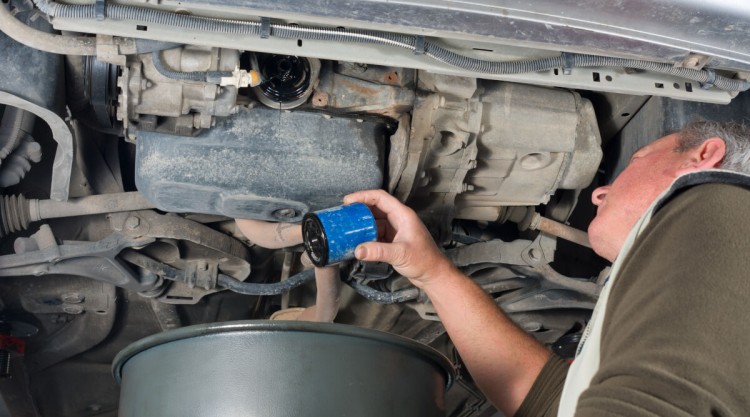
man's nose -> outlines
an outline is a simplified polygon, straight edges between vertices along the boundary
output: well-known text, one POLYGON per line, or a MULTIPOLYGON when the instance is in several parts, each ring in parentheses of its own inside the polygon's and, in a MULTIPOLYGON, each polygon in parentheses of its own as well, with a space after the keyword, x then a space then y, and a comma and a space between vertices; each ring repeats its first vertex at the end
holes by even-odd
POLYGON ((592 203, 596 206, 597 206, 601 205, 604 201, 609 190, 610 186, 600 186, 602 187, 597 187, 592 193, 592 203))

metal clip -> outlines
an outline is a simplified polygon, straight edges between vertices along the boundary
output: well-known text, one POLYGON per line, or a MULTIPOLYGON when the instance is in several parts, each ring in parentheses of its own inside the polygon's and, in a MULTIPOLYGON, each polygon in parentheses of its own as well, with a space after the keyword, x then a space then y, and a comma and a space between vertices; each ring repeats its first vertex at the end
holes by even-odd
POLYGON ((106 5, 105 0, 96 0, 95 3, 95 11, 96 19, 97 21, 101 21, 105 20, 105 9, 106 5))
POLYGON ((425 52, 425 40, 423 36, 416 36, 416 40, 415 44, 414 53, 416 55, 423 55, 425 52))
POLYGON ((701 89, 705 90, 709 90, 714 87, 714 83, 715 83, 717 77, 716 72, 712 69, 708 69, 708 68, 703 70, 708 74, 707 79, 701 85, 701 89))
POLYGON ((563 74, 566 75, 571 75, 572 71, 572 69, 574 66, 574 55, 570 53, 567 53, 563 52, 562 54, 563 64, 563 74))
POLYGON ((261 17, 261 38, 263 39, 267 39, 270 37, 271 31, 271 22, 269 17, 261 17))

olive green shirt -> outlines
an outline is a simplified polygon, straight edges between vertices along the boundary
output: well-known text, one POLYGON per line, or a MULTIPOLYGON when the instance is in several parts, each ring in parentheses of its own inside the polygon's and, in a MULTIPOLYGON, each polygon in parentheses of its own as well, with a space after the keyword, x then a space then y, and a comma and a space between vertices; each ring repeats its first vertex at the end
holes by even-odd
MULTIPOLYGON (((679 192, 655 214, 626 257, 611 290, 601 337, 601 357, 600 366, 589 387, 579 398, 576 416, 744 416, 750 414, 750 325, 746 320, 750 319, 750 190, 742 186, 725 184, 701 184, 679 192)), ((556 416, 568 364, 554 355, 543 369, 516 416, 556 416)))

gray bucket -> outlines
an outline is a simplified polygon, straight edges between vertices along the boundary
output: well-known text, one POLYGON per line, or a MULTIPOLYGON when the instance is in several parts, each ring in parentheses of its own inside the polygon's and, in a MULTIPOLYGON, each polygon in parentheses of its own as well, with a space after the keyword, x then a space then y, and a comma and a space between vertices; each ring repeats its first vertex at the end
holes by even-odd
POLYGON ((192 326, 147 337, 129 346, 117 355, 113 364, 114 377, 121 385, 119 417, 169 417, 332 416, 444 416, 444 396, 454 377, 452 364, 437 351, 414 341, 382 332, 336 324, 272 321, 244 321, 192 326))

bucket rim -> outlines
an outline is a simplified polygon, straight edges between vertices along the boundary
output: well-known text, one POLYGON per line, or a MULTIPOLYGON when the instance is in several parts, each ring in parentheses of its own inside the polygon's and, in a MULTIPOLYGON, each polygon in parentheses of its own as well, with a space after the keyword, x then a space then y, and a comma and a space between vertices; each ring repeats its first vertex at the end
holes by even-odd
POLYGON ((246 331, 319 333, 331 335, 337 335, 361 338, 395 345, 408 350, 415 351, 441 369, 445 377, 445 387, 446 391, 450 389, 456 377, 456 370, 453 364, 444 354, 429 346, 411 339, 396 334, 346 324, 291 321, 248 320, 238 321, 200 324, 188 326, 177 329, 151 335, 132 343, 119 352, 115 357, 112 364, 112 374, 118 385, 121 384, 122 370, 126 362, 140 353, 154 347, 168 343, 196 337, 209 336, 219 334, 246 331))

